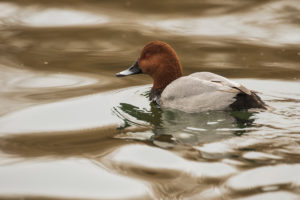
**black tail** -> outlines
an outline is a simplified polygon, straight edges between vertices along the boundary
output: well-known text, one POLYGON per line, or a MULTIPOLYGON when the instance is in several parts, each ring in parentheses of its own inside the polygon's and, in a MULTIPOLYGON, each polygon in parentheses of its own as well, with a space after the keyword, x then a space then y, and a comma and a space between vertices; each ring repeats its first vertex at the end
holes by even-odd
POLYGON ((230 105, 230 109, 231 108, 234 110, 244 110, 254 108, 267 109, 267 105, 265 104, 257 94, 251 91, 251 95, 249 95, 245 93, 241 93, 237 94, 236 99, 236 101, 230 105))

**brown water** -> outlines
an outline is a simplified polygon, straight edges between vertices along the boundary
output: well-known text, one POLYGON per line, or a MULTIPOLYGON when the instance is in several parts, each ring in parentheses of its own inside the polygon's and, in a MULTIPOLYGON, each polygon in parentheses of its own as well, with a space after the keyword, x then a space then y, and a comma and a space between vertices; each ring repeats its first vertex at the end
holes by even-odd
POLYGON ((185 1, 112 1, 78 0, 68 1, 0 0, 0 7, 0 173, 0 199, 201 199, 264 199, 300 199, 300 5, 298 0, 284 0, 270 1, 266 0, 224 1, 219 0, 185 1), (152 80, 144 75, 116 79, 114 74, 124 69, 134 62, 145 44, 153 40, 162 40, 174 47, 180 57, 185 74, 200 71, 210 71, 233 79, 259 92, 261 96, 274 110, 256 113, 242 112, 210 112, 191 114, 170 110, 162 110, 149 103, 147 96, 152 80))

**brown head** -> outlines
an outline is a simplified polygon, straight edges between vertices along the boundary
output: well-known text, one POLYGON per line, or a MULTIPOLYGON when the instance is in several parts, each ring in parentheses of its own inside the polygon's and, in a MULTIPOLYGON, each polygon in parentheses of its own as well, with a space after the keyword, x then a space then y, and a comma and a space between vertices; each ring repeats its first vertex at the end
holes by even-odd
POLYGON ((128 69, 116 74, 118 77, 142 73, 150 75, 153 79, 154 83, 153 84, 153 89, 158 91, 161 93, 167 85, 176 79, 182 76, 182 68, 178 58, 175 51, 171 46, 166 43, 159 41, 154 41, 147 44, 143 49, 137 61, 128 69))

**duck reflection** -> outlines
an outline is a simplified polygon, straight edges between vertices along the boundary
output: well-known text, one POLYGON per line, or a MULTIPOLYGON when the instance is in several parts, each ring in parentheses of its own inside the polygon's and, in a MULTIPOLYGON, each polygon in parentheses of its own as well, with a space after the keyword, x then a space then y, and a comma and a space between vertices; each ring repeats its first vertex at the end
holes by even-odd
POLYGON ((116 107, 113 108, 113 113, 123 120, 123 125, 119 126, 120 130, 133 126, 147 126, 151 125, 153 134, 148 140, 152 140, 155 144, 161 144, 161 142, 171 144, 178 143, 176 144, 191 145, 195 145, 219 140, 235 136, 240 136, 247 132, 253 125, 254 120, 254 113, 246 111, 214 111, 199 113, 186 113, 181 111, 170 109, 162 109, 157 105, 151 101, 149 109, 144 108, 140 108, 134 105, 127 103, 121 103, 116 107))
POLYGON ((136 106, 126 103, 119 103, 121 104, 117 107, 113 107, 113 112, 120 118, 124 121, 123 125, 119 127, 119 129, 123 129, 128 127, 132 125, 143 125, 137 121, 145 122, 156 127, 160 127, 162 123, 162 110, 159 109, 158 106, 153 103, 150 104, 150 110, 142 109, 136 106), (127 117, 125 114, 129 115, 131 117, 127 117))

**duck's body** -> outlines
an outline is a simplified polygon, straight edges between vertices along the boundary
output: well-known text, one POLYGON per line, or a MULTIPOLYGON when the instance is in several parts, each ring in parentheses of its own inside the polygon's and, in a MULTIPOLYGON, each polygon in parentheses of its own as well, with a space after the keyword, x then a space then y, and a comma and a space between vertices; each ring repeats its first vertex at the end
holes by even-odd
POLYGON ((208 72, 198 72, 190 75, 181 77, 175 80, 165 88, 161 95, 159 99, 159 104, 165 107, 172 108, 180 110, 187 112, 199 112, 211 110, 226 110, 231 109, 235 110, 248 109, 253 107, 258 108, 264 108, 264 104, 257 95, 240 84, 236 83, 216 74, 208 72))
POLYGON ((150 100, 154 101, 163 107, 176 109, 187 112, 199 112, 211 110, 226 110, 230 109, 234 110, 238 110, 254 108, 259 108, 266 109, 266 104, 253 92, 246 88, 242 85, 216 74, 208 72, 200 72, 194 73, 188 76, 182 76, 182 69, 175 51, 170 46, 162 42, 157 41, 149 43, 145 46, 139 59, 132 67, 116 75, 119 76, 125 76, 138 73, 145 73, 150 75, 155 80, 150 95, 150 100))

